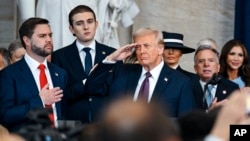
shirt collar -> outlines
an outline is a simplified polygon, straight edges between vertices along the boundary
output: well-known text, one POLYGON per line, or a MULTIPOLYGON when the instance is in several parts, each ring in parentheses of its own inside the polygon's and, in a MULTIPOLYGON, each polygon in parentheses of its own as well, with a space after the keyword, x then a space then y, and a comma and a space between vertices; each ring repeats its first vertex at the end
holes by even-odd
MULTIPOLYGON (((150 69, 151 76, 152 78, 157 80, 164 65, 163 59, 160 63, 161 64, 159 64, 154 68, 151 70, 150 69)), ((146 70, 145 70, 144 66, 142 70, 142 75, 146 75, 144 74, 148 71, 146 70)))
POLYGON ((76 45, 78 49, 79 52, 81 52, 83 48, 87 47, 91 48, 91 50, 95 51, 95 48, 96 44, 95 39, 89 46, 85 46, 82 44, 77 40, 76 41, 76 45))
POLYGON ((178 64, 170 68, 176 69, 178 69, 176 68, 180 65, 178 64))
MULTIPOLYGON (((42 63, 37 62, 36 60, 31 57, 26 53, 24 57, 24 58, 28 65, 31 70, 34 71, 39 68, 37 67, 42 63)), ((45 70, 47 67, 47 63, 46 58, 42 64, 46 65, 45 66, 45 70)))
MULTIPOLYGON (((199 80, 199 81, 201 85, 203 90, 204 90, 204 87, 205 85, 207 83, 201 80, 199 80)), ((217 88, 217 85, 213 85, 213 88, 217 88)), ((210 83, 209 85, 211 85, 210 83)))

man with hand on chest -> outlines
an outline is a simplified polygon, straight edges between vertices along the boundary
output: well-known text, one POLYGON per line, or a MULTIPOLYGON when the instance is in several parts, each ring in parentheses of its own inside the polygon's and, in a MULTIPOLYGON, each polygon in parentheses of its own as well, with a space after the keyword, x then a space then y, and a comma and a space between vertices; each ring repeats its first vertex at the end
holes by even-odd
POLYGON ((52 53, 53 49, 52 32, 50 28, 48 20, 40 18, 29 18, 20 26, 19 33, 22 44, 26 50, 25 56, 20 60, 13 64, 7 67, 0 72, 0 124, 4 125, 8 130, 12 131, 16 131, 22 127, 28 121, 27 117, 27 113, 32 110, 38 108, 44 107, 45 108, 49 108, 53 113, 50 117, 57 127, 56 121, 59 119, 62 119, 61 102, 63 95, 64 89, 66 85, 67 77, 66 72, 62 69, 53 64, 47 62, 46 57, 52 53))

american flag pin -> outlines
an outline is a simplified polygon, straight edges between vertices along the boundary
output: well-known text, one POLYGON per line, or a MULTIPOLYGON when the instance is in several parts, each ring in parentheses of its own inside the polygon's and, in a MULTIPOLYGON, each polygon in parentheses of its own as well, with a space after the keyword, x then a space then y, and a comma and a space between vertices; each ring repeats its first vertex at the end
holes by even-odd
POLYGON ((167 82, 168 80, 169 79, 165 77, 164 80, 165 81, 167 82))
POLYGON ((225 94, 227 93, 226 90, 223 90, 222 93, 225 94))
POLYGON ((104 51, 102 51, 102 54, 105 55, 107 53, 104 51))
POLYGON ((55 73, 55 76, 58 76, 58 73, 55 73))

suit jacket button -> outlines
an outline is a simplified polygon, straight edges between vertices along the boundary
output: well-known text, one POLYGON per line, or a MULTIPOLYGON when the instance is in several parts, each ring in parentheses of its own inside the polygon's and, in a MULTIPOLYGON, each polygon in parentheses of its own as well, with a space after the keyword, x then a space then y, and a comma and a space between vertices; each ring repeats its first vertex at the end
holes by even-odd
POLYGON ((89 98, 90 103, 92 100, 92 98, 89 98))

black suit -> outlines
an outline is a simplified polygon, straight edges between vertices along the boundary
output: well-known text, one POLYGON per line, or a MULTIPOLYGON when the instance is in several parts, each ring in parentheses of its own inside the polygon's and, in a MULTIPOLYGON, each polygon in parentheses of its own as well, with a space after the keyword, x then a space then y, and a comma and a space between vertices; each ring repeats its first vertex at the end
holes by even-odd
MULTIPOLYGON (((94 71, 90 75, 87 80, 86 85, 85 92, 89 94, 97 95, 101 95, 107 98, 107 100, 114 99, 118 97, 126 95, 131 95, 133 98, 142 70, 142 66, 138 64, 125 64, 121 65, 109 64, 104 64, 100 63, 94 71)), ((167 64, 165 64, 160 72, 160 74, 155 86, 152 97, 150 102, 154 102, 160 104, 164 110, 168 112, 171 117, 177 117, 186 112, 193 110, 194 106, 194 101, 193 96, 191 92, 189 79, 183 74, 175 70, 168 67, 167 64)))
MULTIPOLYGON (((224 78, 221 75, 221 78, 217 85, 217 87, 215 97, 217 97, 217 101, 220 101, 227 98, 234 90, 239 89, 239 86, 233 82, 224 78)), ((196 77, 192 77, 191 82, 191 86, 193 90, 194 97, 197 109, 203 109, 203 110, 207 109, 207 105, 203 103, 205 102, 203 101, 204 97, 204 93, 201 85, 199 80, 201 79, 197 76, 196 77)))
MULTIPOLYGON (((102 103, 102 100, 98 98, 89 97, 84 94, 84 89, 83 80, 88 76, 85 72, 80 58, 78 49, 76 45, 76 41, 70 45, 56 51, 52 54, 52 63, 56 64, 66 70, 69 79, 68 80, 67 92, 65 93, 64 108, 63 110, 66 111, 66 119, 71 120, 79 120, 83 123, 91 122, 91 120, 96 117, 95 116, 96 112, 95 107, 99 107, 99 104, 102 103)), ((102 44, 96 42, 96 53, 94 63, 98 63, 104 59, 108 55, 112 53, 115 49, 102 44)))

